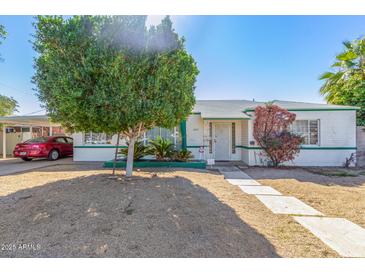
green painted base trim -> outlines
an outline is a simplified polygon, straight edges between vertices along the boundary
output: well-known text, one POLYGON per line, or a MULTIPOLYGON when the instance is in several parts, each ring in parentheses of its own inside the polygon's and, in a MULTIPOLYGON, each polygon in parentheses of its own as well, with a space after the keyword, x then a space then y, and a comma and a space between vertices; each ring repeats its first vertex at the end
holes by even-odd
MULTIPOLYGON (((183 162, 161 161, 147 160, 145 161, 135 161, 133 165, 138 168, 146 168, 150 167, 163 168, 188 168, 205 169, 206 167, 206 162, 204 161, 197 161, 183 162)), ((125 168, 126 166, 126 161, 117 161, 116 163, 116 167, 121 168, 125 168)), ((113 160, 112 160, 104 162, 103 168, 104 167, 109 168, 113 168, 113 160)))
POLYGON ((203 118, 203 120, 252 120, 249 118, 203 118))
MULTIPOLYGON (((355 150, 358 148, 356 147, 307 147, 303 146, 299 149, 304 150, 355 150)), ((236 148, 241 148, 251 150, 258 150, 262 149, 260 147, 256 147, 240 146, 236 146, 236 148)))
MULTIPOLYGON (((78 146, 74 146, 74 148, 114 148, 114 150, 117 146, 113 145, 107 145, 103 146, 99 145, 85 145, 81 146, 77 145, 78 146)), ((119 146, 117 147, 120 148, 127 148, 127 146, 119 146)))

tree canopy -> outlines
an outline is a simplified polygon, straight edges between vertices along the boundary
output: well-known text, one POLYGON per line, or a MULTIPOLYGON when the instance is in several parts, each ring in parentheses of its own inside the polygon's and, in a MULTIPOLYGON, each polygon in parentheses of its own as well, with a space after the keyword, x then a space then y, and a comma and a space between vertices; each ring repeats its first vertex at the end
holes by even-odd
MULTIPOLYGON (((173 30, 171 21, 168 16, 158 25, 146 29, 146 16, 74 16, 68 19, 58 16, 39 16, 35 24, 34 47, 38 54, 35 60, 35 73, 33 80, 36 84, 39 98, 46 108, 51 118, 70 130, 77 131, 89 131, 111 133, 120 133, 128 139, 131 153, 136 139, 145 131, 156 126, 170 128, 176 125, 190 114, 195 103, 194 90, 198 69, 192 56, 185 50, 184 39, 179 37, 173 30)), ((131 168, 129 154, 128 156, 127 170, 131 168)))
POLYGON ((336 61, 331 65, 332 70, 324 73, 320 77, 320 79, 325 81, 320 90, 320 93, 325 96, 325 98, 329 103, 355 106, 362 108, 357 113, 357 125, 365 125, 365 37, 351 42, 347 41, 343 42, 344 47, 344 51, 336 56, 336 61))
POLYGON ((8 97, 0 94, 0 116, 4 116, 13 114, 17 109, 18 105, 17 101, 11 97, 8 97))
POLYGON ((300 150, 300 145, 303 141, 302 137, 290 132, 289 127, 294 121, 297 115, 276 105, 270 103, 263 106, 259 106, 255 108, 255 116, 253 134, 254 138, 263 150, 263 154, 268 158, 271 163, 275 167, 284 162, 293 160, 300 150))
MULTIPOLYGON (((7 34, 7 33, 3 25, 0 25, 0 45, 1 45, 3 40, 6 38, 7 34)), ((0 53, 0 60, 2 60, 1 55, 0 53)))
MULTIPOLYGON (((0 94, 0 116, 4 116, 13 114, 16 110, 18 106, 18 104, 16 100, 11 97, 8 97, 0 94)), ((0 25, 0 46, 2 43, 2 39, 3 41, 6 37, 7 33, 5 30, 4 26, 0 25)), ((1 54, 0 56, 0 61, 1 59, 1 54)))

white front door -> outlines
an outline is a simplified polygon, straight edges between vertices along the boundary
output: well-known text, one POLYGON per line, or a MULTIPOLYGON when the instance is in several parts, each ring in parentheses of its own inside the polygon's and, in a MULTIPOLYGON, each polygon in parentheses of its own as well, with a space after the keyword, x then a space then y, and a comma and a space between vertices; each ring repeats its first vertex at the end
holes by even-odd
POLYGON ((228 123, 214 123, 214 151, 215 159, 218 160, 230 160, 230 124, 228 123))

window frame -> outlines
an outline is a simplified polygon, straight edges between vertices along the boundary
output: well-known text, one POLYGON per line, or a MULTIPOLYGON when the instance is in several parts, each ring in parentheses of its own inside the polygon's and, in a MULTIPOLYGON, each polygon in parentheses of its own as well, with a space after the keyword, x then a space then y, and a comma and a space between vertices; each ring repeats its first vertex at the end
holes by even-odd
MULTIPOLYGON (((307 122, 307 126, 308 132, 307 131, 308 137, 308 143, 302 143, 302 146, 307 147, 319 147, 321 144, 320 140, 321 140, 320 136, 321 136, 320 130, 321 132, 320 123, 320 119, 298 119, 294 121, 294 123, 297 121, 305 121, 307 122), (317 143, 315 144, 311 144, 311 136, 310 125, 311 121, 316 121, 317 123, 317 143)), ((298 132, 294 132, 293 123, 291 126, 291 132, 298 134, 298 132)))
POLYGON ((107 142, 108 138, 108 134, 101 132, 95 132, 89 131, 91 132, 84 132, 83 135, 83 144, 89 146, 109 146, 113 144, 113 135, 109 135, 110 137, 110 143, 107 142), (105 143, 92 143, 93 134, 105 134, 105 143), (91 138, 91 143, 86 142, 85 138, 87 133, 90 134, 91 138))

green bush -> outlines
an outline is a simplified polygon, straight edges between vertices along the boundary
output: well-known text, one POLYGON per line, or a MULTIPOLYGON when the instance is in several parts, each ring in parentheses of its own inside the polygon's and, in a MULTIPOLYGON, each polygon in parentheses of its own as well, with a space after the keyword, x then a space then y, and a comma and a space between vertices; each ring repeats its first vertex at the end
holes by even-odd
POLYGON ((172 160, 175 161, 186 162, 193 158, 192 152, 186 149, 183 149, 179 151, 174 151, 171 157, 172 160))
MULTIPOLYGON (((144 145, 143 141, 137 141, 134 146, 134 160, 138 160, 145 156, 149 154, 149 149, 148 147, 144 145)), ((127 157, 128 153, 128 148, 129 147, 120 149, 120 153, 127 157)))
POLYGON ((154 140, 150 140, 149 143, 149 152, 156 157, 156 160, 161 160, 163 161, 168 159, 172 156, 173 152, 173 143, 168 139, 163 138, 159 136, 154 140))

